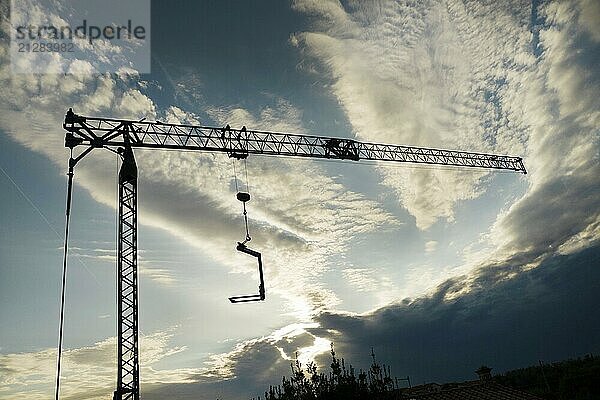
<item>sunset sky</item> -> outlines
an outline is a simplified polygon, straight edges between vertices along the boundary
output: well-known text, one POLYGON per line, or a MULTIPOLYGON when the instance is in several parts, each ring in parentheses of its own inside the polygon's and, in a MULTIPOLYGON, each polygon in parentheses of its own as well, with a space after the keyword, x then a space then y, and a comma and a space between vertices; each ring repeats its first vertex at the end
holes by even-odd
MULTIPOLYGON (((252 246, 263 253, 267 301, 233 306, 226 297, 257 291, 256 264, 234 250, 244 233, 241 205, 236 199, 232 160, 224 154, 135 150, 139 168, 139 271, 142 398, 147 399, 247 399, 280 382, 295 357, 327 367, 330 346, 358 368, 369 366, 371 348, 396 376, 410 376, 413 383, 475 379, 474 370, 484 363, 496 372, 600 351, 600 137, 600 1, 566 1, 374 1, 152 1, 151 72, 95 73, 89 62, 57 59, 70 73, 24 74, 11 71, 9 2, 2 0, 0 43, 0 399, 51 399, 54 394, 68 151, 64 146, 63 116, 70 106, 80 115, 153 120, 342 137, 371 142, 413 145, 522 156, 529 174, 418 165, 328 161, 250 156, 247 162, 251 198, 248 207, 252 246)), ((63 399, 111 399, 116 379, 115 257, 117 157, 98 148, 76 166, 65 317, 63 399)), ((31 0, 23 0, 38 18, 51 18, 53 12, 31 0)))

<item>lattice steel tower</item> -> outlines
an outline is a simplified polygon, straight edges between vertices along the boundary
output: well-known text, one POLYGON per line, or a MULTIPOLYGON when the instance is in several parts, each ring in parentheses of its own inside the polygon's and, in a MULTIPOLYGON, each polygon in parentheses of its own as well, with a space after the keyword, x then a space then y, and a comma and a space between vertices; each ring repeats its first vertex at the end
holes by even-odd
POLYGON ((130 146, 119 148, 122 159, 122 163, 119 173, 118 194, 119 198, 118 211, 118 237, 117 266, 118 285, 117 294, 118 320, 117 324, 118 350, 118 367, 117 388, 113 395, 113 400, 139 400, 139 375, 138 320, 137 243, 137 167, 134 155, 130 146))

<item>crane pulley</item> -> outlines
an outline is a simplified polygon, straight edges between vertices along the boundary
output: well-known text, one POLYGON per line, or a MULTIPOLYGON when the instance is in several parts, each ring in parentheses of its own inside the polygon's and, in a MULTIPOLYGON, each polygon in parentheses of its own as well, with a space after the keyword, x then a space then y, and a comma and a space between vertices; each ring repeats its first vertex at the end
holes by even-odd
POLYGON ((240 130, 232 130, 229 124, 225 126, 222 130, 221 139, 224 146, 227 146, 227 142, 232 144, 232 149, 228 152, 229 158, 234 158, 239 160, 246 159, 248 155, 247 145, 245 146, 242 139, 246 139, 247 135, 247 130, 244 125, 240 130))
POLYGON ((249 233, 248 218, 247 213, 246 204, 250 199, 250 194, 246 192, 238 192, 236 195, 237 199, 242 202, 243 206, 243 213, 245 225, 246 234, 245 239, 242 244, 244 244, 251 240, 251 237, 249 233))

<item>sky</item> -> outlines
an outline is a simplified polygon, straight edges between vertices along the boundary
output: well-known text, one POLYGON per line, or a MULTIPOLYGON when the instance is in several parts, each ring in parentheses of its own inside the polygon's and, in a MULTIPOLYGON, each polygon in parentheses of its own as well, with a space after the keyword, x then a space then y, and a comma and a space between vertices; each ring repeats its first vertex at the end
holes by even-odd
MULTIPOLYGON (((234 162, 222 154, 136 150, 139 173, 139 230, 141 385, 143 399, 247 399, 280 382, 296 358, 327 368, 330 347, 358 368, 368 367, 371 351, 398 376, 410 376, 413 383, 476 379, 474 371, 484 363, 496 372, 600 352, 600 319, 594 307, 600 300, 600 47, 600 3, 596 1, 324 1, 310 0, 237 2, 223 1, 152 2, 151 72, 94 73, 86 62, 70 61, 68 74, 14 74, 10 67, 8 1, 0 1, 0 45, 0 399, 53 399, 59 314, 67 159, 62 121, 69 106, 82 115, 153 120, 343 137, 372 142, 413 145, 522 156, 529 174, 403 164, 339 162, 250 156, 247 163, 251 200, 248 205, 253 248, 263 252, 267 301, 233 306, 226 297, 256 290, 256 266, 234 250, 244 233, 241 205, 235 198, 234 162)), ((111 399, 116 379, 115 299, 116 155, 104 150, 95 150, 76 166, 66 298, 62 399, 111 399)), ((24 0, 38 16, 46 14, 34 1, 24 0)))

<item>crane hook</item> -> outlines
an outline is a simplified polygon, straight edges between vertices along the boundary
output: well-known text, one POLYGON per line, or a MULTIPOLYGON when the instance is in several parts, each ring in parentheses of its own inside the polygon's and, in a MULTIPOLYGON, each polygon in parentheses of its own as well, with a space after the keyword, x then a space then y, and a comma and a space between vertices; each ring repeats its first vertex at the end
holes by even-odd
POLYGON ((264 282, 262 260, 261 253, 257 251, 251 249, 247 247, 244 243, 238 242, 236 250, 247 254, 257 258, 258 262, 259 278, 259 294, 241 295, 229 297, 229 301, 234 304, 237 303, 250 302, 261 301, 265 300, 265 287, 264 282))
MULTIPOLYGON (((246 235, 244 242, 237 242, 236 250, 257 258, 258 262, 259 278, 259 290, 258 294, 245 295, 241 295, 229 297, 229 301, 232 303, 236 303, 260 301, 265 300, 265 291, 261 253, 257 251, 250 249, 245 244, 251 240, 249 232, 248 218, 247 214, 246 203, 252 198, 248 192, 239 191, 237 183, 237 177, 235 171, 235 162, 234 164, 234 174, 236 182, 236 188, 237 190, 236 197, 243 205, 243 211, 246 235)), ((246 190, 248 190, 248 181, 247 166, 246 169, 246 190)))

